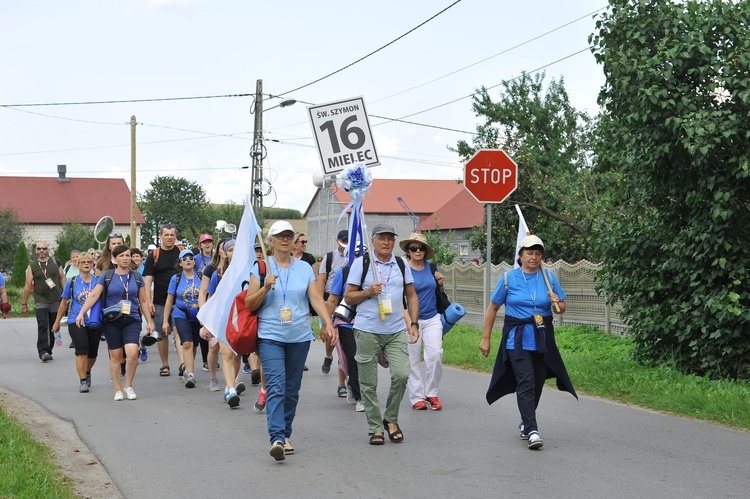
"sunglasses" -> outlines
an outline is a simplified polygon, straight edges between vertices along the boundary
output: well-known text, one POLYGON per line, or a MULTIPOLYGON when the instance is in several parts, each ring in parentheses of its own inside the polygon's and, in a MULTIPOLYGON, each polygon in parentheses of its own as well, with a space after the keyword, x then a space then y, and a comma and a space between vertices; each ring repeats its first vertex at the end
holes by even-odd
POLYGON ((110 233, 109 236, 110 238, 115 237, 122 237, 123 235, 122 233, 118 232, 112 232, 114 233, 110 233))
POLYGON ((39 251, 49 250, 49 247, 41 247, 37 246, 36 250, 39 251))
POLYGON ((293 239, 293 235, 285 234, 279 234, 274 236, 272 236, 282 240, 291 240, 293 239))
POLYGON ((192 261, 194 260, 194 256, 192 255, 186 255, 181 258, 182 261, 192 261))
POLYGON ((306 240, 301 240, 297 241, 299 242, 304 245, 305 245, 309 242, 306 240))
POLYGON ((426 246, 422 245, 416 246, 415 244, 414 246, 410 246, 409 249, 411 252, 415 252, 418 251, 423 252, 426 250, 426 246))

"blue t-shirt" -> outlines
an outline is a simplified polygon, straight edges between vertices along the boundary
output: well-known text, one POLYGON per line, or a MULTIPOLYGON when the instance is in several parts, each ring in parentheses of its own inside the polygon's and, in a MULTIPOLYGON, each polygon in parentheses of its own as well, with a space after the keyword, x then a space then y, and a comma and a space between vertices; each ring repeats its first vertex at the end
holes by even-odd
POLYGON ((208 295, 214 295, 216 291, 216 289, 221 278, 218 271, 214 271, 211 275, 207 292, 208 295))
POLYGON ((200 285, 200 279, 196 273, 192 278, 187 278, 182 272, 179 285, 177 283, 177 276, 181 274, 174 275, 170 280, 168 288, 168 294, 174 297, 173 309, 172 310, 173 318, 191 320, 197 321, 197 319, 189 317, 189 309, 196 309, 192 314, 197 314, 200 285))
MULTIPOLYGON (((258 334, 259 338, 273 340, 285 343, 296 343, 313 340, 314 336, 312 332, 309 307, 308 286, 315 281, 315 275, 311 266, 303 260, 292 259, 292 264, 286 268, 280 268, 274 257, 269 257, 269 272, 277 277, 274 289, 269 291, 258 312, 259 323, 258 334), (291 308, 292 324, 288 325, 281 325, 281 310, 286 307, 291 308)), ((251 272, 259 282, 260 278, 258 265, 254 265, 251 272)))
POLYGON ((333 279, 331 283, 330 291, 329 291, 331 295, 339 296, 341 298, 343 297, 345 290, 345 284, 343 281, 343 267, 335 272, 333 279))
MULTIPOLYGON (((114 273, 110 282, 109 289, 106 293, 103 309, 115 305, 126 297, 131 302, 130 316, 140 321, 141 319, 139 309, 138 294, 139 288, 145 286, 142 280, 139 287, 133 271, 131 271, 126 275, 121 275, 116 272, 114 273)), ((105 288, 104 293, 106 289, 105 279, 106 271, 98 279, 97 284, 105 288)))
POLYGON ((5 280, 1 272, 0 274, 0 286, 5 286, 5 280))
POLYGON ((411 269, 414 281, 414 287, 418 297, 419 309, 419 319, 429 319, 437 315, 437 303, 435 291, 437 284, 433 275, 428 261, 425 261, 425 267, 421 270, 411 269))
MULTIPOLYGON (((507 272, 508 280, 508 288, 506 293, 504 276, 498 281, 491 297, 491 301, 499 305, 505 305, 505 314, 515 318, 524 319, 539 314, 546 316, 552 316, 551 303, 541 270, 534 274, 525 274, 520 267, 507 272)), ((537 347, 534 332, 534 325, 526 324, 523 331, 522 342, 523 350, 536 351, 537 347)), ((561 301, 567 298, 554 273, 548 272, 547 274, 554 293, 556 293, 561 301)), ((514 334, 510 333, 505 348, 510 351, 515 348, 514 334)))
POLYGON ((201 276, 202 276, 204 272, 206 267, 211 263, 212 257, 207 257, 200 253, 194 256, 195 267, 194 267, 196 272, 201 276))
MULTIPOLYGON (((406 330, 406 325, 404 318, 402 297, 404 293, 404 285, 414 283, 410 267, 406 263, 403 278, 395 256, 391 255, 389 262, 371 261, 361 288, 366 289, 372 286, 373 280, 372 266, 375 265, 378 281, 382 283, 382 295, 390 296, 392 312, 386 315, 383 321, 380 317, 378 296, 369 297, 357 305, 357 313, 354 324, 355 328, 369 333, 380 334, 393 334, 406 330)), ((359 257, 352 262, 346 285, 351 284, 359 288, 362 277, 363 265, 363 257, 359 257)))
MULTIPOLYGON (((70 300, 71 307, 68 316, 68 324, 74 324, 79 313, 83 305, 90 294, 93 290, 97 283, 97 278, 92 275, 90 283, 85 283, 79 274, 66 283, 62 293, 62 298, 70 300), (71 282, 73 282, 72 299, 71 296, 71 282)), ((90 313, 84 315, 84 326, 88 326, 90 319, 90 313)))

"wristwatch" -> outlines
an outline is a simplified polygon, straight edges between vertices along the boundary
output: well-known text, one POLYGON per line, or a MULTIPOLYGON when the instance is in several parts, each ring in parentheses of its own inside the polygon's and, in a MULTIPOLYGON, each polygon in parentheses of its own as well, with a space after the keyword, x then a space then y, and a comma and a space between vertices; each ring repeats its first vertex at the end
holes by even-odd
POLYGON ((413 326, 417 327, 418 330, 419 328, 419 323, 417 322, 411 322, 411 326, 413 326))

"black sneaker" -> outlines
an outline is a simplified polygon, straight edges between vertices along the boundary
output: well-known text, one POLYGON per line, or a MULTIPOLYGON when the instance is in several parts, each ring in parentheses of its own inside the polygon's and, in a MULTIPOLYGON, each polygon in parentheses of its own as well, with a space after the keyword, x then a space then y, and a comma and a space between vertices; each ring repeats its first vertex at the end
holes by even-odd
POLYGON ((259 369, 256 369, 251 371, 251 381, 252 385, 256 385, 260 384, 261 380, 261 374, 259 369))
POLYGON ((329 374, 333 359, 332 357, 324 357, 324 361, 322 367, 322 372, 325 374, 329 374))
POLYGON ((86 380, 84 379, 80 381, 79 393, 85 393, 89 392, 89 386, 86 380))
POLYGON ((208 365, 207 362, 204 362, 202 366, 202 370, 205 372, 209 372, 210 370, 208 365))
POLYGON ((41 361, 45 363, 49 361, 53 360, 51 353, 45 352, 40 356, 41 361))

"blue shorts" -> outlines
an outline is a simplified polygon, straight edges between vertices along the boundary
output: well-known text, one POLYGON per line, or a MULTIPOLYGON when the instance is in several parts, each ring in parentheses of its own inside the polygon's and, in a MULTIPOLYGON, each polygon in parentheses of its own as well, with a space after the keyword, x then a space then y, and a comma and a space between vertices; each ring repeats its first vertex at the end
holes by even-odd
POLYGON ((196 321, 191 321, 179 318, 173 318, 180 341, 181 345, 187 342, 191 342, 194 344, 198 344, 201 339, 199 335, 200 329, 200 322, 196 321))
POLYGON ((140 333, 141 329, 141 321, 129 316, 124 315, 114 321, 110 322, 104 322, 103 329, 107 344, 109 350, 115 350, 120 349, 127 344, 139 344, 140 333))

